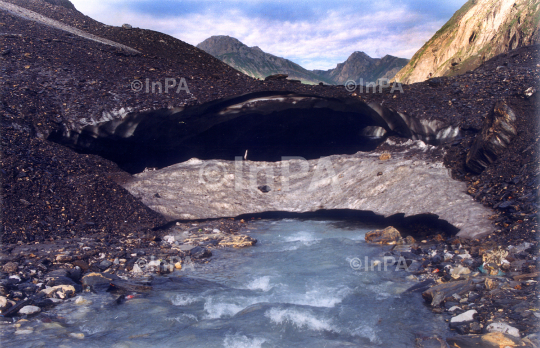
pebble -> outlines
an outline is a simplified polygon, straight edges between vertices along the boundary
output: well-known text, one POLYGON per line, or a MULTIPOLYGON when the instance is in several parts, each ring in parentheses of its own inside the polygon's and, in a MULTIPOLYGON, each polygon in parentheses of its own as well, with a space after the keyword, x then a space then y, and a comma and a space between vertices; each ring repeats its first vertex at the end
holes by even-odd
POLYGON ((22 334, 31 334, 33 333, 33 329, 31 328, 27 328, 29 329, 17 330, 13 333, 18 335, 22 334))
POLYGON ((30 315, 39 313, 41 310, 39 307, 31 305, 26 305, 28 306, 25 306, 19 310, 19 314, 26 315, 30 315))
POLYGON ((85 336, 84 333, 70 333, 69 336, 75 338, 80 339, 84 339, 85 336))

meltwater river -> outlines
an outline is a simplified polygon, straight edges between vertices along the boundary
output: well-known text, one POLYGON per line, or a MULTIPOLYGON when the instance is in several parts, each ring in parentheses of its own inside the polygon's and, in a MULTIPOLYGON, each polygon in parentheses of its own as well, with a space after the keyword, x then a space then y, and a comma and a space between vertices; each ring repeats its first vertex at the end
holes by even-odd
POLYGON ((349 266, 352 258, 378 257, 391 248, 365 244, 364 236, 370 227, 350 222, 287 219, 283 220, 261 220, 251 225, 250 235, 258 240, 256 246, 243 249, 226 249, 214 250, 214 259, 207 264, 188 267, 173 274, 174 280, 163 279, 150 294, 129 300, 120 305, 111 305, 114 295, 83 293, 81 304, 64 303, 51 311, 59 317, 59 322, 45 323, 37 322, 29 325, 31 332, 17 334, 4 332, 2 336, 3 347, 241 347, 413 347, 416 335, 427 336, 447 331, 447 324, 425 306, 419 294, 403 294, 403 291, 415 284, 407 271, 397 271, 391 267, 386 271, 356 271, 349 266))

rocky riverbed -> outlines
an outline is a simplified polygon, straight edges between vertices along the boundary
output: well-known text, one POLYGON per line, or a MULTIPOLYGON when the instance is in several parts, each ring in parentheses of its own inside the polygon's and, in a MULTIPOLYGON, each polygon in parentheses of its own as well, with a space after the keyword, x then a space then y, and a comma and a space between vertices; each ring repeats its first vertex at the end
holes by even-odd
POLYGON ((246 225, 245 220, 219 219, 203 222, 177 223, 152 235, 143 236, 129 235, 113 241, 104 234, 96 234, 86 237, 52 240, 31 244, 3 245, 0 254, 3 264, 0 283, 2 317, 9 322, 21 315, 29 315, 36 314, 74 296, 84 290, 119 291, 121 296, 127 292, 151 289, 151 284, 143 284, 130 281, 145 275, 157 276, 182 269, 184 264, 207 262, 212 255, 212 249, 226 247, 238 248, 254 245, 256 240, 240 232, 246 225), (35 312, 27 313, 22 309, 27 306, 38 306, 35 312))

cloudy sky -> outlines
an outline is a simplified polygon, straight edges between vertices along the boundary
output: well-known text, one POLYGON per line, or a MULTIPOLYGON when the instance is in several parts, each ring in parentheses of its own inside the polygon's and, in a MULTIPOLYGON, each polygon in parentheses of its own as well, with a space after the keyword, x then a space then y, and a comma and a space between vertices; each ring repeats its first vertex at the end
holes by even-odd
POLYGON ((346 60, 353 51, 363 51, 372 57, 381 57, 387 54, 410 58, 467 0, 296 0, 292 1, 266 0, 119 0, 71 0, 79 11, 105 24, 116 25, 127 23, 137 27, 164 32, 195 46, 212 35, 228 35, 236 38, 249 46, 259 46, 263 51, 289 59, 309 69, 329 69, 346 60))

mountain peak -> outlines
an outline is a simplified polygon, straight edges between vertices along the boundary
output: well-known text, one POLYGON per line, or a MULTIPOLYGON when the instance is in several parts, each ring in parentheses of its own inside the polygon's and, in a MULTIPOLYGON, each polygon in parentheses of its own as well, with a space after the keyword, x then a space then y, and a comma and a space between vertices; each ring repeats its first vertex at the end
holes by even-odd
POLYGON ((236 69, 254 78, 262 78, 275 74, 288 74, 290 79, 297 79, 309 83, 317 83, 321 81, 328 84, 342 84, 349 80, 358 81, 361 77, 365 81, 375 81, 380 78, 392 78, 401 68, 407 64, 408 60, 387 55, 381 59, 372 58, 363 51, 354 51, 345 62, 338 64, 336 68, 327 71, 317 70, 310 71, 305 69, 289 60, 266 53, 257 46, 249 47, 234 37, 226 36, 212 36, 196 46, 236 69))
POLYGON ((247 48, 247 46, 237 39, 226 35, 219 35, 215 36, 212 36, 197 45, 196 47, 203 50, 212 55, 216 57, 223 54, 239 52, 243 48, 247 48))

